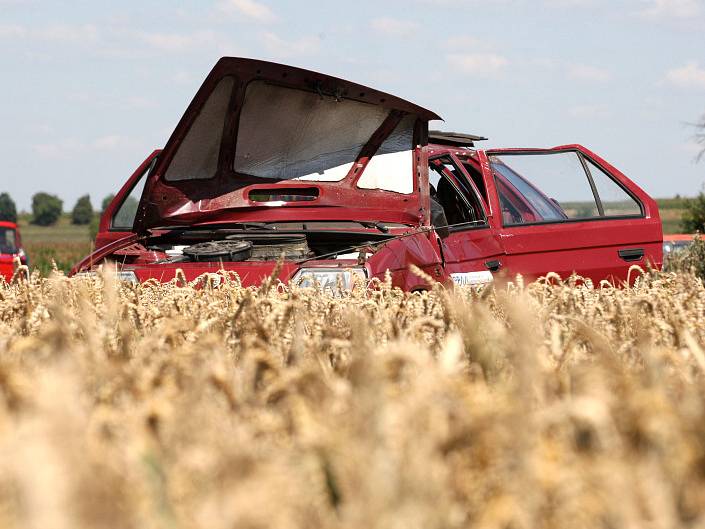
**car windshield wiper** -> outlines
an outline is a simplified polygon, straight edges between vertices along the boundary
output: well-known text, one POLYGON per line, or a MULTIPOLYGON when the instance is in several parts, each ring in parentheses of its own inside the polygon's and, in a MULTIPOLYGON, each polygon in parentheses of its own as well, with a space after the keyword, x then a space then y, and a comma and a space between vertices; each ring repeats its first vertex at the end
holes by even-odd
POLYGON ((225 225, 179 225, 155 227, 150 229, 150 232, 160 231, 179 232, 184 233, 190 231, 200 231, 219 232, 233 230, 262 230, 267 231, 272 230, 276 230, 276 226, 272 226, 267 223, 255 222, 239 222, 235 223, 229 223, 225 225))
POLYGON ((386 225, 379 221, 355 221, 364 227, 369 228, 374 228, 378 229, 381 233, 388 233, 389 229, 386 225))

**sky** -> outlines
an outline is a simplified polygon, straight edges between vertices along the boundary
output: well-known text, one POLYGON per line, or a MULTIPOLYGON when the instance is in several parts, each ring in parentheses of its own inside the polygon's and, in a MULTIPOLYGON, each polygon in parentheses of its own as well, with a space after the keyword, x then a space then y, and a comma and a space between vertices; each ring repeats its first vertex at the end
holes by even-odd
POLYGON ((0 0, 0 192, 9 191, 20 209, 29 210, 33 193, 43 191, 58 194, 70 210, 79 196, 89 193, 96 209, 104 196, 117 190, 152 150, 163 146, 209 70, 221 56, 241 56, 281 62, 330 74, 396 94, 439 113, 446 123, 432 122, 432 128, 488 135, 487 147, 546 147, 579 142, 601 155, 656 197, 697 194, 705 182, 705 161, 694 162, 699 149, 692 124, 705 115, 705 0, 359 0, 355 2, 274 0, 128 1, 0 0))

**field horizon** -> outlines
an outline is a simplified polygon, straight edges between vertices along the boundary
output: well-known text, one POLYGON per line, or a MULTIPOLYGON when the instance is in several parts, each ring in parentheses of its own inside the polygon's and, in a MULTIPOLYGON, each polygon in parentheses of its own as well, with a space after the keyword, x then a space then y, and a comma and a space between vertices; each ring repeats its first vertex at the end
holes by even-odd
MULTIPOLYGON (((75 225, 71 223, 70 213, 63 213, 55 225, 46 227, 38 226, 31 223, 31 214, 23 212, 18 215, 18 223, 26 249, 30 258, 31 265, 37 267, 44 276, 48 275, 52 269, 52 261, 56 262, 58 269, 66 273, 81 259, 90 253, 92 249, 91 229, 89 225, 75 225)), ((680 223, 687 198, 677 197, 665 199, 657 199, 662 220, 664 234, 682 233, 680 223)))

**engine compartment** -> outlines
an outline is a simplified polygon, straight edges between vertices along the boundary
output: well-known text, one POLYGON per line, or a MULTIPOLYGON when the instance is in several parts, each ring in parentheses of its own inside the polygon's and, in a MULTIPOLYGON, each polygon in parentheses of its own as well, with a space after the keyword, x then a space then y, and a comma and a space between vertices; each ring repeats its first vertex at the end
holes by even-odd
POLYGON ((300 260, 315 257, 308 244, 306 236, 302 234, 264 234, 239 234, 229 235, 224 239, 201 242, 181 248, 181 255, 179 259, 177 247, 172 247, 164 253, 174 255, 174 260, 180 260, 194 262, 220 262, 270 261, 282 258, 286 260, 300 260))
POLYGON ((351 231, 327 230, 280 230, 269 228, 265 229, 230 229, 178 230, 154 236, 115 252, 112 258, 124 264, 150 263, 155 264, 179 263, 258 262, 276 261, 280 259, 287 261, 300 261, 325 257, 327 259, 356 259, 361 251, 367 254, 374 253, 374 247, 394 236, 390 234, 365 230, 351 231))

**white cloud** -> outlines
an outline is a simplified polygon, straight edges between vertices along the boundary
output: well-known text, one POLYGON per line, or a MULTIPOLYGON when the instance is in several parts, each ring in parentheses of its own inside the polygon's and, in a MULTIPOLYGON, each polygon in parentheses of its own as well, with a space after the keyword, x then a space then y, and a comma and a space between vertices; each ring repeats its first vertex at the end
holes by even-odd
POLYGON ((110 135, 97 138, 89 144, 89 148, 101 151, 109 151, 131 146, 135 143, 127 137, 119 135, 110 135))
POLYGON ((666 17, 673 18, 688 18, 700 15, 703 11, 703 0, 642 0, 647 5, 642 9, 641 14, 650 18, 662 18, 666 17))
POLYGON ((27 32, 26 28, 22 26, 16 25, 0 25, 0 38, 21 38, 26 36, 27 32))
POLYGON ((33 30, 31 34, 39 39, 54 41, 79 42, 95 41, 98 37, 98 29, 92 24, 79 25, 81 26, 59 25, 54 25, 41 29, 33 30))
POLYGON ((415 33, 420 27, 417 22, 393 18, 384 17, 373 19, 370 24, 375 31, 379 33, 400 37, 409 36, 415 33))
POLYGON ((601 1, 599 0, 544 0, 544 4, 549 7, 566 8, 591 7, 601 3, 601 1))
POLYGON ((308 36, 293 40, 286 40, 271 32, 265 32, 261 37, 266 48, 274 55, 282 58, 314 54, 320 49, 320 38, 313 36, 308 36))
POLYGON ((223 12, 228 13, 236 12, 254 20, 265 23, 274 22, 277 18, 274 12, 265 4, 252 0, 222 0, 218 5, 218 9, 223 12))
POLYGON ((578 105, 571 107, 568 111, 568 115, 574 118, 589 119, 599 119, 609 117, 611 113, 605 105, 596 104, 594 105, 578 105))
POLYGON ((509 62, 504 56, 492 53, 468 53, 464 54, 458 53, 453 53, 446 56, 448 62, 462 71, 467 74, 479 77, 492 77, 496 76, 506 67, 509 62))
POLYGON ((121 135, 107 135, 88 141, 80 140, 76 138, 67 138, 54 142, 39 144, 33 146, 34 152, 41 157, 49 159, 71 159, 89 152, 111 152, 137 149, 141 148, 141 143, 132 138, 121 135))
POLYGON ((89 24, 75 26, 58 24, 39 28, 31 28, 19 25, 8 25, 0 26, 0 38, 28 38, 36 40, 42 40, 58 42, 86 42, 98 40, 99 34, 96 26, 89 24))
POLYGON ((56 142, 34 145, 33 150, 40 156, 44 158, 59 159, 67 159, 85 150, 85 144, 76 139, 68 138, 56 142))
POLYGON ((493 4, 502 5, 517 3, 523 2, 520 0, 417 0, 417 2, 428 5, 441 6, 451 6, 455 7, 466 6, 477 6, 486 7, 493 4))
POLYGON ((487 43, 481 39, 470 36, 457 36, 453 37, 449 37, 443 44, 445 48, 452 49, 469 49, 467 50, 483 48, 487 47, 487 43))
POLYGON ((576 80, 594 82, 606 82, 610 80, 611 76, 610 72, 602 68, 581 64, 572 64, 567 67, 569 77, 576 80))
POLYGON ((555 70, 561 66, 559 61, 550 58, 542 57, 529 58, 529 64, 534 67, 543 69, 551 71, 555 70))
POLYGON ((232 45, 225 37, 211 30, 204 30, 191 33, 162 33, 146 32, 139 35, 142 41, 154 48, 166 52, 184 52, 203 49, 215 49, 221 52, 228 50, 232 50, 232 45))
POLYGON ((670 70, 665 74, 666 81, 673 85, 685 88, 698 88, 705 89, 705 68, 701 68, 696 61, 691 61, 684 66, 670 70))

